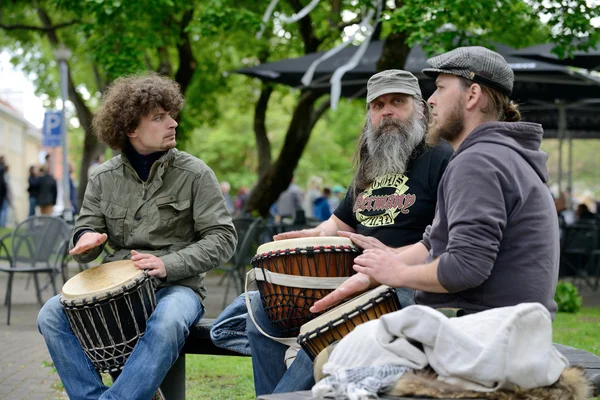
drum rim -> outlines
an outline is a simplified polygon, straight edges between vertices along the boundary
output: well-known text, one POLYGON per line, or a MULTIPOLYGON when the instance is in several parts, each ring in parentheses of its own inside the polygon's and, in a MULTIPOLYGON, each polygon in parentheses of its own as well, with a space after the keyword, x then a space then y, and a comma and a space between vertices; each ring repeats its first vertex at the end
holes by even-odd
POLYGON ((366 303, 368 306, 368 301, 363 301, 368 298, 368 300, 382 298, 382 301, 391 295, 395 295, 395 289, 386 285, 381 285, 381 286, 366 292, 346 302, 341 304, 309 321, 301 326, 298 338, 298 343, 303 342, 312 337, 317 333, 325 332, 331 329, 329 322, 335 327, 343 322, 343 315, 347 315, 356 311, 362 305, 366 303), (343 308, 348 308, 348 312, 343 313, 333 320, 330 320, 326 323, 318 326, 308 331, 303 332, 301 329, 307 325, 311 325, 316 321, 330 314, 343 308))
POLYGON ((60 301, 63 305, 72 306, 83 306, 93 304, 108 299, 116 297, 131 291, 137 287, 141 287, 148 283, 151 284, 149 276, 145 273, 135 277, 124 284, 107 291, 88 294, 72 298, 65 298, 63 293, 60 294, 60 301))
MULTIPOLYGON (((72 306, 77 305, 84 305, 109 298, 127 292, 136 287, 144 285, 146 281, 150 280, 146 270, 139 270, 138 273, 122 283, 113 285, 109 287, 79 295, 64 294, 64 287, 73 279, 79 275, 79 273, 67 281, 63 286, 63 291, 61 289, 60 300, 63 304, 67 304, 72 306)), ((94 268, 129 260, 121 260, 113 262, 101 264, 94 268)))
POLYGON ((288 239, 268 242, 261 245, 257 248, 256 255, 278 252, 285 252, 285 250, 313 247, 343 247, 345 246, 359 249, 349 238, 337 236, 315 236, 313 237, 308 237, 288 239))

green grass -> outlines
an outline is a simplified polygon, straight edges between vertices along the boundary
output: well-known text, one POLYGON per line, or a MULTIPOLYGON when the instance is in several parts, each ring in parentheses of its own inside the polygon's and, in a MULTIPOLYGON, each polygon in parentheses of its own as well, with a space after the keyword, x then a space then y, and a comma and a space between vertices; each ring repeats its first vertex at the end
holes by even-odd
POLYGON ((186 398, 191 399, 221 400, 232 400, 255 399, 251 358, 249 357, 194 355, 186 355, 186 398))
POLYGON ((553 324, 553 340, 558 343, 577 348, 582 349, 600 356, 600 308, 583 308, 576 314, 558 313, 553 324))

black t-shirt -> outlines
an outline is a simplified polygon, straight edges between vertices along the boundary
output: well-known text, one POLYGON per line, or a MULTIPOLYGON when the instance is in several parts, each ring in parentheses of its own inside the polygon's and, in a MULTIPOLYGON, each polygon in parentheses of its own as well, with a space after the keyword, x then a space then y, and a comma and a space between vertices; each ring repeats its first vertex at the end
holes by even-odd
POLYGON ((334 213, 343 223, 352 227, 360 234, 374 237, 390 247, 400 247, 416 243, 421 240, 426 227, 432 222, 435 212, 438 185, 453 152, 452 148, 445 142, 433 147, 419 146, 413 153, 404 174, 390 174, 379 177, 363 192, 359 193, 354 201, 351 187, 334 213))

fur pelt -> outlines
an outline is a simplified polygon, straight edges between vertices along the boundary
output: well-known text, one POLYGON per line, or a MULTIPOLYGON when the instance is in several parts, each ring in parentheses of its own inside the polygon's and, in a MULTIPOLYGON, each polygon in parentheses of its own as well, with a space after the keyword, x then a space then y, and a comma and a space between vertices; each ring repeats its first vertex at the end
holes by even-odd
POLYGON ((585 376, 585 370, 579 367, 568 367, 562 373, 558 381, 550 386, 532 389, 522 389, 516 388, 510 391, 504 389, 492 392, 478 392, 462 390, 438 380, 434 371, 430 369, 417 371, 403 375, 391 390, 387 394, 397 396, 424 396, 432 398, 471 399, 510 400, 585 400, 590 396, 591 390, 589 382, 585 376))

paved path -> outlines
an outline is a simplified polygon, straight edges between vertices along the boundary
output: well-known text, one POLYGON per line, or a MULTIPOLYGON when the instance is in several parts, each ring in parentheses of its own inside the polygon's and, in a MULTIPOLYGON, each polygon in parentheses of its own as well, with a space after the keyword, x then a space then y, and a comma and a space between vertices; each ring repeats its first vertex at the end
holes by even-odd
MULTIPOLYGON (((21 400, 26 399, 36 400, 47 399, 67 399, 66 395, 59 390, 61 386, 58 377, 51 366, 51 359, 45 345, 43 338, 37 330, 36 323, 37 314, 40 308, 36 301, 33 283, 25 290, 27 275, 15 275, 15 280, 13 284, 13 297, 10 326, 6 326, 7 307, 0 303, 0 400, 9 399, 21 400)), ((209 300, 206 304, 206 317, 215 318, 220 312, 224 294, 224 288, 218 284, 219 275, 211 274, 207 279, 207 285, 209 300)), ((7 273, 0 273, 0 300, 5 298, 7 278, 7 273)), ((43 293, 43 301, 51 297, 51 290, 49 289, 43 293)), ((79 270, 74 266, 70 266, 71 277, 79 270)), ((232 301, 234 296, 232 292, 229 297, 232 301)))
MULTIPOLYGON (((67 399, 66 395, 60 391, 60 384, 57 375, 50 366, 43 366, 51 363, 51 359, 45 346, 43 338, 37 331, 36 318, 40 306, 36 303, 33 285, 26 289, 26 275, 16 275, 13 290, 13 306, 10 326, 6 325, 7 307, 0 303, 0 400, 9 399, 21 400, 26 399, 67 399)), ((208 300, 205 305, 207 310, 206 317, 214 318, 220 313, 224 294, 224 287, 218 285, 219 275, 212 273, 207 277, 206 284, 208 292, 208 300)), ((585 307, 600 307, 600 291, 595 294, 585 290, 582 294, 585 307)), ((7 273, 0 273, 0 299, 4 299, 7 279, 7 273)), ((43 295, 43 300, 47 300, 52 295, 48 289, 43 295)), ((78 271, 74 264, 70 268, 71 277, 78 271)), ((228 300, 231 301, 235 295, 231 293, 228 300)))

